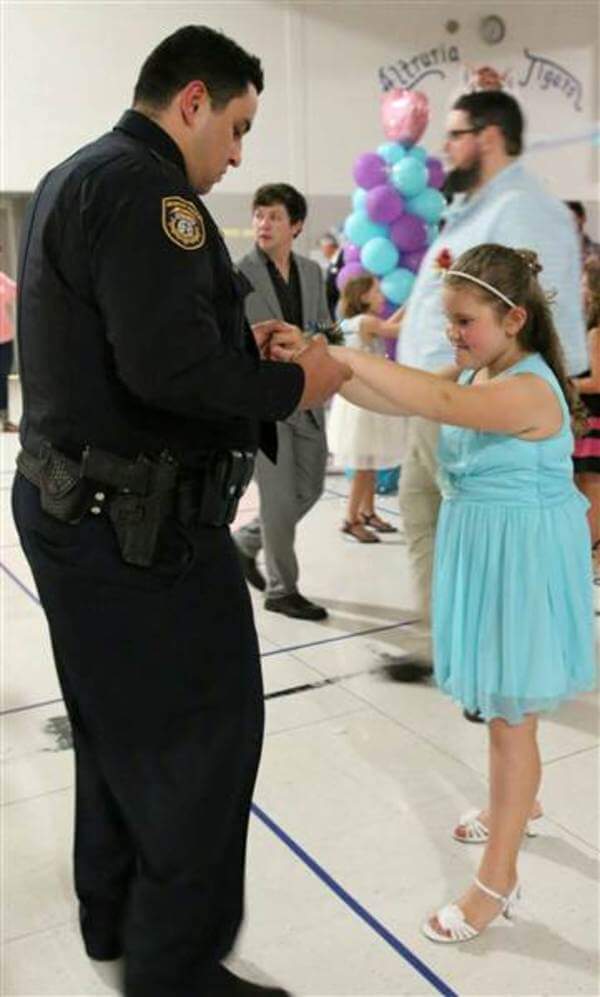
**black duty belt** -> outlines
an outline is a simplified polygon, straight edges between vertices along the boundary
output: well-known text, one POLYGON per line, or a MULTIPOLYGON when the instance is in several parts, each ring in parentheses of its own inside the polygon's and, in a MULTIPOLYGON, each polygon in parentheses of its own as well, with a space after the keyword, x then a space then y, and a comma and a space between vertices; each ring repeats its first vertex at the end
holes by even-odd
POLYGON ((78 463, 54 448, 50 443, 44 441, 37 456, 24 449, 17 456, 17 466, 21 474, 39 488, 42 508, 56 519, 69 524, 78 524, 86 514, 98 515, 106 508, 116 533, 122 557, 126 562, 146 567, 153 563, 160 526, 172 515, 185 525, 225 526, 234 520, 240 500, 251 480, 254 468, 254 453, 240 450, 222 451, 207 455, 205 466, 198 473, 184 472, 167 451, 154 458, 140 455, 132 461, 96 448, 86 447, 78 463))

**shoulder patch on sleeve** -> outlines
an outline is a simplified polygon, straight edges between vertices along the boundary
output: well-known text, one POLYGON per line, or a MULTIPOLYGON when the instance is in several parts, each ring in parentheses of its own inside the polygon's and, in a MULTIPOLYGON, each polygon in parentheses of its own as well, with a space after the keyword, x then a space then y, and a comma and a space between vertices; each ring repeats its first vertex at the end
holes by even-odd
POLYGON ((169 239, 182 249, 189 250, 195 250, 201 248, 206 242, 206 232, 203 218, 197 206, 192 202, 177 196, 169 196, 162 199, 162 226, 169 239))

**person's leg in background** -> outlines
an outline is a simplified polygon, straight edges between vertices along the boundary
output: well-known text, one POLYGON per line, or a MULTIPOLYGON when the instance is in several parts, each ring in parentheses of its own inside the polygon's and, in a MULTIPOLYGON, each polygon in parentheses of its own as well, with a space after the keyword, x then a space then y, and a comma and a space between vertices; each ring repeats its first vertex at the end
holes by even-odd
POLYGON ((575 475, 575 484, 590 503, 588 511, 588 521, 590 528, 591 544, 595 578, 600 575, 600 473, 590 472, 582 472, 575 475))
POLYGON ((441 496, 437 481, 437 446, 439 434, 439 425, 417 416, 410 418, 405 458, 403 462, 400 478, 399 500, 416 599, 416 608, 420 622, 412 628, 404 628, 402 632, 403 645, 406 649, 406 653, 387 663, 388 674, 399 681, 414 679, 414 665, 423 666, 428 674, 431 664, 432 653, 431 642, 431 593, 435 536, 441 496))
POLYGON ((276 466, 260 453, 257 460, 257 479, 260 497, 260 514, 267 575, 266 608, 286 615, 315 620, 324 619, 327 615, 325 610, 301 596, 298 590, 299 567, 294 547, 296 526, 317 501, 323 490, 327 452, 324 430, 311 413, 298 413, 290 419, 277 425, 278 437, 278 453, 276 466))
POLYGON ((309 412, 303 412, 297 422, 294 437, 294 455, 296 470, 297 504, 297 524, 311 510, 323 493, 328 452, 324 424, 321 419, 309 412))
POLYGON ((262 548, 262 528, 260 515, 256 515, 253 519, 239 528, 233 535, 233 539, 236 545, 244 575, 249 584, 260 591, 264 591, 266 587, 266 581, 256 563, 256 559, 262 548))
POLYGON ((351 483, 346 512, 346 517, 341 531, 361 543, 375 543, 379 540, 372 531, 365 526, 360 513, 369 512, 374 512, 375 470, 355 469, 351 483))
POLYGON ((8 420, 8 377, 12 369, 14 348, 13 347, 13 341, 11 340, 0 344, 0 424, 2 429, 7 430, 16 428, 11 425, 8 420))

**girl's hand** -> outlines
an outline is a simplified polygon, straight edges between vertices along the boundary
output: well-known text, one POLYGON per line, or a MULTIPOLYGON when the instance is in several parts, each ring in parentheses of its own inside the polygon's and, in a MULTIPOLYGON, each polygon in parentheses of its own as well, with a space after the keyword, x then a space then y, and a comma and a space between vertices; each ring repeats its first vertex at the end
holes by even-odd
POLYGON ((330 345, 328 348, 330 354, 337 360, 342 363, 344 363, 351 367, 352 365, 352 359, 355 355, 357 351, 356 351, 344 346, 334 346, 330 345))

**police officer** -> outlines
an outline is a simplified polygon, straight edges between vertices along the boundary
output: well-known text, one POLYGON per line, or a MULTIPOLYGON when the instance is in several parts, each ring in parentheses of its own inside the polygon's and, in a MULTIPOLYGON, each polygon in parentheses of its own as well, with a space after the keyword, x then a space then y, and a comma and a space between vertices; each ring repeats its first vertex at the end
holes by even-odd
POLYGON ((249 598, 227 525, 250 475, 257 446, 274 458, 275 424, 296 409, 321 404, 349 375, 317 342, 288 364, 265 359, 276 323, 263 324, 252 333, 244 319, 245 281, 235 270, 213 220, 198 197, 241 161, 242 139, 250 128, 264 81, 259 61, 226 37, 205 27, 188 26, 163 41, 146 60, 135 88, 134 105, 111 131, 52 170, 36 190, 25 224, 21 251, 19 335, 24 402, 19 468, 14 487, 14 515, 48 620, 58 673, 73 730, 76 767, 75 878, 85 950, 96 960, 124 956, 127 997, 187 997, 284 993, 240 980, 220 965, 236 936, 241 919, 246 829, 263 733, 263 698, 256 637, 249 598))

